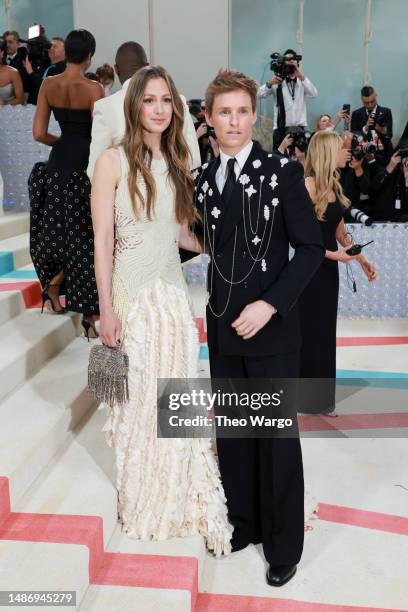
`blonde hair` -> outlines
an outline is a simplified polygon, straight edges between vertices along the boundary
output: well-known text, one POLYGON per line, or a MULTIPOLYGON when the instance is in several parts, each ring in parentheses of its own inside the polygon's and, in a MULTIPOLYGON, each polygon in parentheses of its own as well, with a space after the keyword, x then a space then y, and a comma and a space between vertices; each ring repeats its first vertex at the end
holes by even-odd
POLYGON ((161 136, 161 149, 168 166, 168 176, 174 187, 176 204, 175 209, 176 218, 179 223, 186 221, 190 224, 196 220, 196 214, 193 206, 194 182, 189 168, 190 152, 183 134, 184 116, 184 109, 182 101, 171 77, 163 67, 150 65, 142 68, 136 72, 130 83, 125 97, 124 106, 126 128, 123 144, 124 150, 129 164, 128 185, 133 209, 135 216, 139 216, 140 208, 146 211, 147 218, 151 220, 154 209, 156 194, 155 182, 151 170, 152 152, 143 140, 143 128, 140 115, 145 90, 148 82, 152 79, 162 78, 167 84, 172 101, 173 112, 170 124, 161 136), (142 177, 146 188, 146 199, 138 186, 138 177, 142 177))
POLYGON ((344 207, 350 206, 350 201, 344 194, 340 181, 340 174, 337 168, 338 160, 338 151, 343 147, 343 142, 340 136, 334 132, 319 131, 314 134, 310 141, 306 158, 305 169, 305 177, 312 177, 315 179, 316 193, 316 201, 314 202, 316 214, 319 220, 325 220, 325 215, 329 202, 329 197, 333 191, 336 196, 344 207))

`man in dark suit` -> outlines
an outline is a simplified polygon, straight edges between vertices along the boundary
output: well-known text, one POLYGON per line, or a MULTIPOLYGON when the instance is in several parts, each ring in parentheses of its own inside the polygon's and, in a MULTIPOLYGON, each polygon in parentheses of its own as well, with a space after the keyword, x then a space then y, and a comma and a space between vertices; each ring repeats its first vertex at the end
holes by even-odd
POLYGON ((389 145, 393 135, 393 124, 392 113, 390 108, 380 106, 378 103, 378 95, 374 88, 370 86, 364 86, 361 90, 361 97, 363 106, 352 113, 351 120, 351 132, 363 132, 366 136, 368 140, 374 141, 377 145, 379 156, 384 158, 385 165, 388 162, 392 147, 389 145))
POLYGON ((3 63, 8 65, 18 70, 23 82, 24 91, 27 91, 27 82, 28 76, 24 64, 27 54, 27 49, 24 47, 20 47, 20 38, 17 31, 7 31, 3 34, 3 38, 6 44, 6 53, 3 59, 3 63))
MULTIPOLYGON (((206 90, 206 120, 215 130, 221 156, 195 171, 196 189, 196 205, 203 221, 204 238, 211 256, 208 285, 210 292, 207 308, 207 330, 212 378, 252 378, 297 377, 299 372, 300 333, 296 301, 324 258, 320 229, 304 182, 302 165, 267 153, 252 141, 252 127, 256 120, 257 83, 237 71, 222 70, 206 90), (295 256, 289 261, 289 243, 295 249, 295 256)), ((233 552, 261 541, 268 564, 267 582, 277 587, 291 579, 302 554, 304 527, 303 473, 300 441, 297 437, 292 439, 218 438, 217 443, 221 474, 227 500, 230 520, 234 527, 233 552)))

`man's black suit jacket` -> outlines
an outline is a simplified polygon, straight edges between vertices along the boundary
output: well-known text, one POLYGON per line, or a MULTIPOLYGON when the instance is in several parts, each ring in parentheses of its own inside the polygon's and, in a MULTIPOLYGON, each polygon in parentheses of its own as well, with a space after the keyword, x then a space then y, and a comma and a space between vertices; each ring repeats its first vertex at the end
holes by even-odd
POLYGON ((320 228, 304 182, 303 169, 300 164, 266 153, 255 143, 238 179, 233 193, 227 205, 223 204, 215 179, 220 160, 216 159, 195 171, 196 192, 195 201, 202 220, 202 227, 211 259, 208 277, 209 304, 207 308, 207 330, 209 349, 216 353, 225 355, 262 356, 293 352, 300 348, 300 333, 296 301, 322 262, 324 254, 320 228), (271 319, 252 339, 244 340, 237 335, 231 324, 248 304, 261 299, 273 305, 278 311, 271 319), (231 286, 221 275, 228 279, 233 275, 233 282, 244 281, 231 286), (296 250, 293 257, 289 262, 289 244, 296 250), (226 308, 230 291, 230 302, 226 308))
MULTIPOLYGON (((393 133, 393 124, 392 113, 390 108, 384 107, 377 105, 376 116, 381 115, 381 124, 387 128, 386 138, 392 139, 393 133)), ((368 119, 367 111, 365 107, 362 107, 352 112, 351 121, 351 132, 361 131, 366 124, 368 119)))

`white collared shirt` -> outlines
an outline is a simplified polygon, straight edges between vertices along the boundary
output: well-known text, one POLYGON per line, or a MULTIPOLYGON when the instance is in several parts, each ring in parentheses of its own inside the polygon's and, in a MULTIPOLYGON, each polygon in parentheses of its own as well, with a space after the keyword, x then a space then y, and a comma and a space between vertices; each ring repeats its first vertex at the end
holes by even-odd
POLYGON ((6 61, 9 65, 10 64, 12 60, 13 62, 13 60, 18 54, 17 52, 12 55, 7 55, 6 61))
MULTIPOLYGON (((306 76, 303 81, 297 77, 294 93, 294 98, 293 100, 285 79, 282 83, 282 91, 285 109, 286 122, 286 126, 301 126, 306 127, 307 123, 306 102, 305 98, 310 97, 317 97, 318 93, 316 88, 306 76)), ((274 85, 270 88, 265 84, 258 89, 258 98, 263 98, 273 94, 275 100, 274 107, 274 129, 278 128, 277 127, 278 109, 276 92, 279 85, 274 85)))
POLYGON ((220 165, 216 173, 215 179, 219 191, 221 194, 225 184, 227 176, 227 164, 228 160, 235 157, 236 161, 234 165, 234 169, 237 180, 251 152, 253 145, 252 139, 249 143, 234 156, 230 156, 225 153, 220 148, 220 165))

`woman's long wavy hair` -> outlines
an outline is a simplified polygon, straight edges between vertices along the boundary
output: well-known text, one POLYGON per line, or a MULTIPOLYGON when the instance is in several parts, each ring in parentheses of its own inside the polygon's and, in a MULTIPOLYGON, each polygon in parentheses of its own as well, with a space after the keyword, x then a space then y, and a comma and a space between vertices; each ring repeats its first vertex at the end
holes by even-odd
POLYGON ((125 135, 122 143, 129 164, 128 185, 133 209, 136 217, 140 217, 141 209, 146 211, 147 218, 151 220, 154 209, 156 194, 155 182, 151 170, 152 152, 144 142, 143 135, 143 128, 140 118, 140 113, 147 84, 151 79, 162 78, 167 84, 172 100, 173 112, 170 124, 162 134, 161 141, 161 150, 167 162, 168 168, 168 177, 174 188, 175 194, 175 212, 178 223, 182 223, 186 221, 190 224, 196 219, 193 204, 194 182, 191 175, 189 166, 190 154, 187 144, 183 135, 184 113, 183 103, 172 79, 165 69, 159 66, 145 66, 136 72, 130 83, 125 97, 124 106, 126 125, 125 135), (138 180, 142 176, 146 189, 146 199, 143 195, 138 185, 138 180))
POLYGON ((305 169, 305 177, 314 177, 316 186, 316 201, 314 202, 316 214, 319 220, 325 220, 325 213, 328 206, 331 193, 334 192, 336 196, 344 207, 349 207, 350 201, 344 194, 340 181, 340 174, 337 167, 338 161, 338 151, 343 145, 342 139, 337 133, 333 132, 319 131, 314 134, 310 141, 306 158, 305 169))

